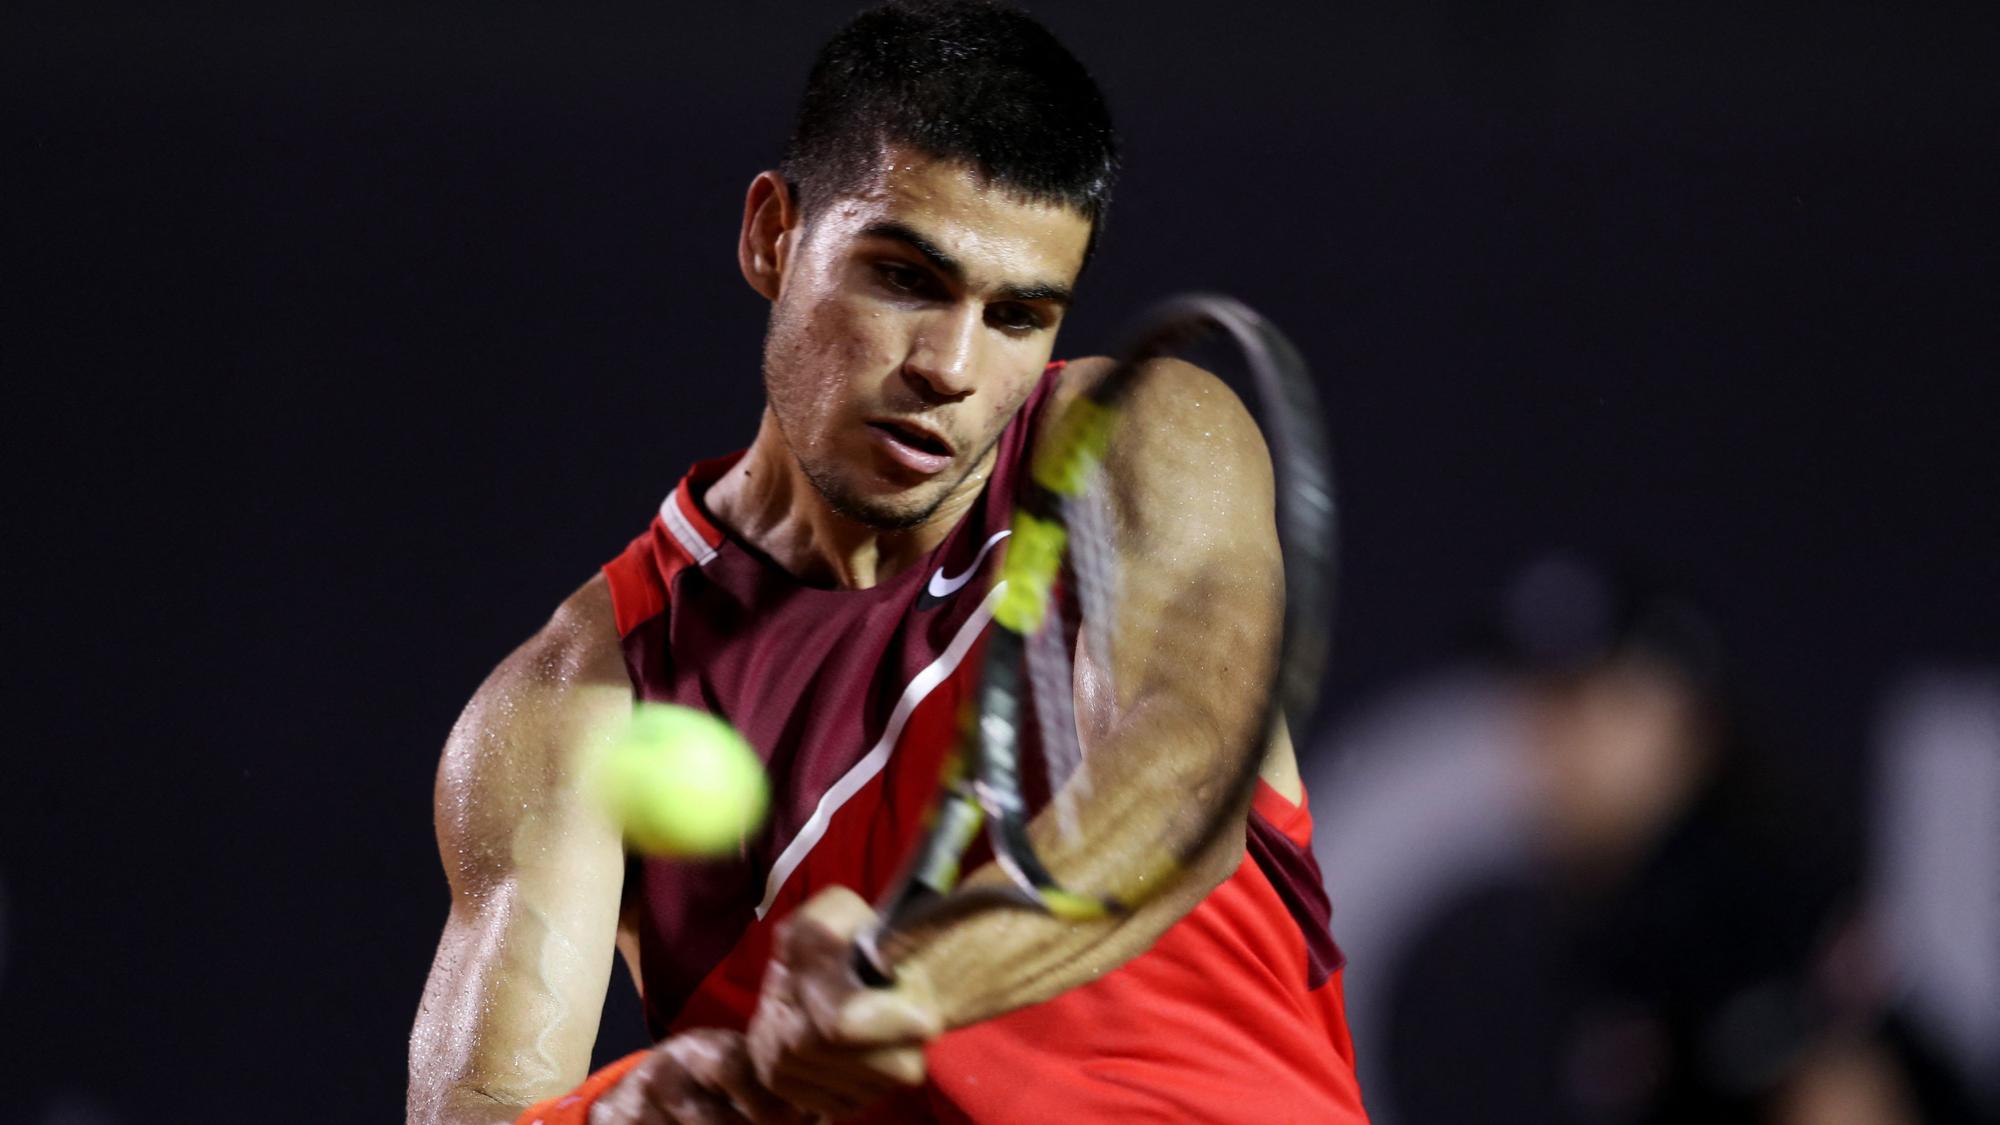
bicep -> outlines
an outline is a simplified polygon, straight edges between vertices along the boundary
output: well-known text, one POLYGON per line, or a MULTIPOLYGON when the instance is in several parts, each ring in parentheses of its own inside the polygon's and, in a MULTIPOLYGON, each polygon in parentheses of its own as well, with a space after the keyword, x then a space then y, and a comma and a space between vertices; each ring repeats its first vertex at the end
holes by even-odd
POLYGON ((1232 392, 1216 378, 1182 363, 1166 363, 1138 383, 1106 462, 1121 590, 1110 679, 1120 708, 1138 705, 1172 706, 1193 722, 1209 726, 1213 738, 1243 738, 1261 723, 1282 629, 1284 588, 1283 566, 1276 535, 1270 459, 1256 424, 1232 392))
POLYGON ((455 1099, 515 1108, 573 1086, 586 1072, 611 967, 623 873, 623 852, 616 829, 587 796, 580 770, 592 744, 608 737, 631 709, 623 670, 572 646, 531 643, 507 661, 478 693, 448 740, 435 791, 437 838, 453 898, 412 1036, 410 1114, 412 1121, 450 1120, 455 1099))
MULTIPOLYGON (((1230 391, 1214 377, 1183 364, 1169 364, 1136 383, 1107 455, 1105 485, 1118 578, 1109 642, 1095 655, 1087 623, 1075 652, 1076 710, 1094 794, 1087 806, 1100 811, 1111 832, 1168 841, 1195 830, 1215 794, 1239 777, 1245 754, 1263 755, 1262 738, 1283 619, 1283 566, 1276 539, 1270 461, 1255 423, 1230 391)), ((1202 853, 1186 894, 1197 895, 1232 871, 1242 851, 1241 832, 1223 831, 1202 853)), ((1046 828, 1037 837, 1062 852, 1059 833, 1046 828)))

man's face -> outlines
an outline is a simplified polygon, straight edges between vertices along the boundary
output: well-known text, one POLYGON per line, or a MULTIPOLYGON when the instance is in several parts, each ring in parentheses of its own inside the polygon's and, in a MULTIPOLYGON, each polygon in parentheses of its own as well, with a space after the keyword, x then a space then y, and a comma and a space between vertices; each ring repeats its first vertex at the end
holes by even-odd
POLYGON ((982 488, 997 439, 1044 371, 1089 239, 1090 222, 1070 208, 1023 201, 964 166, 891 150, 870 185, 831 201, 802 226, 784 263, 765 344, 764 371, 769 406, 797 462, 822 496, 842 515, 885 530, 921 525, 947 501, 982 488))

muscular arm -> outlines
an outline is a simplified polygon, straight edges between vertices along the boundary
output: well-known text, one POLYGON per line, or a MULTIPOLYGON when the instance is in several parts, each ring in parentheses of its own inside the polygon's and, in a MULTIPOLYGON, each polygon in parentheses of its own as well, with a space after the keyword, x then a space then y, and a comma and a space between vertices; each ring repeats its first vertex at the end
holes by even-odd
MULTIPOLYGON (((1274 524, 1272 468, 1261 435, 1239 400, 1213 376, 1183 363, 1164 360, 1137 383, 1107 461, 1122 575, 1114 699, 1080 645, 1077 664, 1078 717, 1091 765, 1092 797, 1084 803, 1081 832, 1066 835, 1047 814, 1030 826, 1036 849, 1059 879, 1079 885, 1104 884, 1097 872, 1123 867, 1131 850, 1161 837, 1169 820, 1184 814, 1185 796, 1223 785, 1228 771, 1220 748, 1257 736, 1281 623, 1283 572, 1274 524)), ((1173 885, 1124 918, 1072 924, 1032 912, 988 912, 928 938, 899 971, 931 994, 946 1027, 962 1026, 1045 999, 1095 978, 1142 952, 1235 870, 1244 853, 1241 822, 1210 845, 1173 885)), ((1290 795, 1297 791, 1289 744, 1281 734, 1266 763, 1266 776, 1290 795)), ((999 881, 1005 875, 989 866, 970 879, 999 881)))
POLYGON ((447 740, 437 778, 434 820, 453 900, 412 1032, 408 1121, 462 1125, 508 1122, 534 1101, 571 1088, 586 1074, 607 987, 618 923, 624 857, 618 832, 582 791, 582 766, 589 751, 611 735, 630 714, 631 691, 620 653, 607 590, 601 575, 568 599, 545 628, 502 663, 476 693, 447 740))

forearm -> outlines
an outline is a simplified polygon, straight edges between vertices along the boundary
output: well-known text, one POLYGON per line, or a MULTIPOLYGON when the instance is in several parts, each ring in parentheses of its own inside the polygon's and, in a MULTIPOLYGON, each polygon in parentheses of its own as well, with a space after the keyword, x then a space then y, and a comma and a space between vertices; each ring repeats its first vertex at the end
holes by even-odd
MULTIPOLYGON (((1105 975, 1150 948, 1170 928, 1198 904, 1202 896, 1175 893, 1156 897, 1128 915, 1111 921, 1067 922, 1030 909, 988 912, 956 923, 909 959, 898 971, 924 979, 946 1029, 963 1027, 1046 1000, 1105 975), (963 971, 966 965, 978 965, 977 972, 963 971)), ((1198 880, 1203 895, 1231 873, 1233 867, 1218 878, 1198 880)), ((1237 833, 1230 851, 1240 861, 1242 837, 1237 833)), ((1199 873, 1191 869, 1183 873, 1184 883, 1195 884, 1199 873)), ((989 866, 978 874, 1003 879, 1005 875, 989 866)))
MULTIPOLYGON (((1242 815, 1247 815, 1247 799, 1222 833, 1175 873, 1166 888, 1142 887, 1143 902, 1128 914, 1094 921, 1067 921, 1030 909, 981 911, 926 929, 897 962, 899 978, 928 993, 946 1027, 961 1027, 1046 999, 1102 976, 1143 952, 1235 870, 1243 855, 1242 815)), ((1085 804, 1079 830, 1065 831, 1050 808, 1029 825, 1037 855, 1060 881, 1071 887, 1104 887, 1141 866, 1134 857, 1155 853, 1189 805, 1188 795, 1199 787, 1223 784, 1227 765, 1215 749, 1220 736, 1211 717, 1162 697, 1128 715, 1110 739, 1091 750, 1093 794, 1085 804)), ((1009 876, 991 862, 968 876, 965 884, 1005 883, 1009 876)))

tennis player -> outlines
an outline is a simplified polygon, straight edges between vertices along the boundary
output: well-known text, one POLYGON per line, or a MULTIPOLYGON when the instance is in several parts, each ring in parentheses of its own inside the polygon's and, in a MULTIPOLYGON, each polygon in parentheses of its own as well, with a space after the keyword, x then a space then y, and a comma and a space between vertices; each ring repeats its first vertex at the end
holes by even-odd
MULTIPOLYGON (((917 835, 993 608, 987 592, 1039 425, 1102 360, 1051 362, 1055 340, 1103 221, 1118 161, 1105 100, 1080 64, 1039 24, 1003 7, 950 0, 895 4, 860 15, 825 46, 813 70, 784 163, 750 183, 738 243, 742 276, 772 307, 761 360, 768 405, 746 450, 690 468, 641 536, 572 595, 480 688, 448 740, 438 775, 435 822, 453 901, 411 1039, 410 1121, 441 1122, 933 1121, 1364 1121, 1342 1009, 1340 969, 1289 741, 1276 740, 1242 830, 1225 836, 1168 891, 1127 917, 1079 925, 1021 911, 972 916, 901 960, 893 988, 865 990, 855 981, 853 939, 917 835), (765 760, 774 789, 771 822, 732 859, 699 863, 633 857, 579 783, 582 753, 625 722, 635 697, 705 707, 735 723, 765 760), (638 980, 656 1047, 585 1077, 615 950, 638 980)), ((1108 462, 1128 606, 1149 657, 1133 689, 1112 700, 1086 655, 1078 656, 1075 710, 1088 743, 1139 746, 1168 773, 1258 729, 1269 662, 1281 576, 1269 459, 1254 423, 1225 387, 1196 368, 1167 363, 1141 381, 1108 462)))

